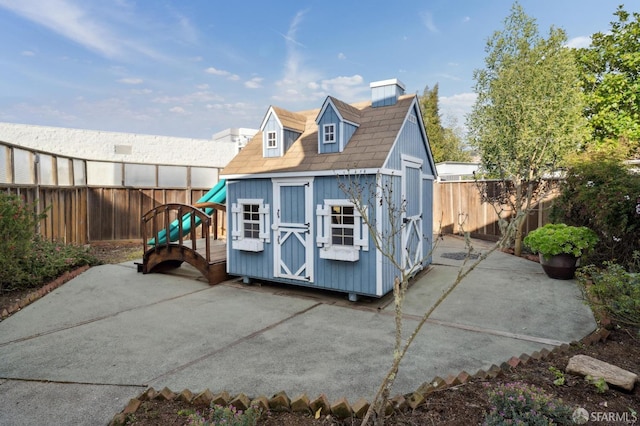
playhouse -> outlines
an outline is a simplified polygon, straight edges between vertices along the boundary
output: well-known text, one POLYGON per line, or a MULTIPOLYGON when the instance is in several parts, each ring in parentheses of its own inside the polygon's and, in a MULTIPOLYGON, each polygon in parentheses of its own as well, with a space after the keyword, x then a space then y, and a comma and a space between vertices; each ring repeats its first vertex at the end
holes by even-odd
POLYGON ((404 95, 405 87, 398 79, 371 83, 371 100, 350 105, 328 95, 319 109, 292 112, 273 106, 268 109, 258 132, 247 145, 220 173, 225 180, 228 229, 227 244, 227 272, 231 275, 243 277, 245 281, 260 280, 314 287, 348 293, 350 300, 357 300, 359 295, 380 297, 392 290, 394 279, 400 272, 377 250, 365 219, 374 227, 377 235, 388 235, 391 229, 390 220, 395 220, 397 230, 391 243, 396 261, 407 271, 416 272, 431 262, 433 187, 436 171, 423 123, 417 95, 404 95), (365 189, 358 198, 344 188, 354 184, 365 189))

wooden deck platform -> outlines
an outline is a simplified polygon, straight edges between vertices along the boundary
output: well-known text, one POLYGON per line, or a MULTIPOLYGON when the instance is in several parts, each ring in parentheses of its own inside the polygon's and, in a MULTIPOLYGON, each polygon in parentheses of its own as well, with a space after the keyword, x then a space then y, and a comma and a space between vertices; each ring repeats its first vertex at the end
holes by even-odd
POLYGON ((192 206, 181 204, 167 204, 156 207, 145 214, 142 218, 143 244, 144 248, 143 261, 138 267, 138 272, 149 273, 165 271, 179 267, 183 262, 187 262, 201 272, 211 285, 217 284, 227 279, 226 266, 226 239, 218 238, 217 227, 218 211, 225 211, 224 206, 210 203, 205 206, 192 206), (213 214, 209 215, 204 211, 205 207, 213 210, 213 214))

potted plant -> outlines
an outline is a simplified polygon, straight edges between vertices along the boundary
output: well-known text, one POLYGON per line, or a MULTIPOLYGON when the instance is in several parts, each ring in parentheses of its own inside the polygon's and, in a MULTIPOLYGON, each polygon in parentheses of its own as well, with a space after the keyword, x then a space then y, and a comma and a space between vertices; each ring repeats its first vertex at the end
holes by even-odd
POLYGON ((598 242, 598 238, 594 231, 586 227, 571 226, 562 223, 558 224, 548 224, 529 233, 523 241, 526 246, 539 254, 540 262, 545 272, 549 277, 559 279, 570 279, 574 277, 578 260, 584 255, 592 251, 598 242))

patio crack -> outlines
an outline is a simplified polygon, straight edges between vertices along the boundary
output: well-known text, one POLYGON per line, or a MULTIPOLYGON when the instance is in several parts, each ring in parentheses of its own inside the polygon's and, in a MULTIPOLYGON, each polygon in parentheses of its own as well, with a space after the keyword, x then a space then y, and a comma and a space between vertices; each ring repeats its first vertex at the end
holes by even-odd
POLYGON ((320 302, 314 304, 283 319, 240 338, 222 347, 213 351, 163 373, 147 381, 149 384, 169 375, 176 373, 202 361, 252 339, 266 332, 275 328, 288 321, 306 313, 319 306, 324 304, 320 302))

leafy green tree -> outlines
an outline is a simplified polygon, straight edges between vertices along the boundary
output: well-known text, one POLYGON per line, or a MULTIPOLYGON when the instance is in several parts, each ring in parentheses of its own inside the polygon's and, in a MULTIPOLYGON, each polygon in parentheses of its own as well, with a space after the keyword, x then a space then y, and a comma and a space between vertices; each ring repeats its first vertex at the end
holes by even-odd
POLYGON ((444 161, 470 161, 470 155, 464 148, 463 140, 455 128, 452 129, 443 127, 439 111, 438 97, 438 83, 432 88, 426 87, 420 99, 420 104, 425 128, 434 159, 436 163, 444 161))
POLYGON ((629 14, 620 5, 614 14, 618 18, 618 22, 611 22, 611 30, 606 33, 597 33, 593 35, 590 47, 577 50, 577 60, 580 67, 582 84, 584 90, 586 107, 585 114, 589 122, 589 126, 596 144, 600 144, 607 140, 624 140, 637 147, 640 140, 640 13, 629 14))
POLYGON ((484 176, 499 179, 498 191, 489 191, 481 184, 483 200, 493 203, 500 218, 502 228, 507 230, 506 223, 516 221, 514 238, 516 255, 521 255, 524 220, 529 211, 548 193, 544 177, 553 174, 568 153, 575 152, 583 142, 586 127, 583 115, 583 106, 576 62, 572 51, 564 46, 567 40, 564 30, 551 27, 547 38, 540 37, 534 17, 527 16, 520 4, 514 3, 502 31, 496 31, 488 41, 486 48, 485 69, 474 70, 475 90, 478 96, 468 120, 471 145, 477 149, 481 159, 481 170, 484 176))

